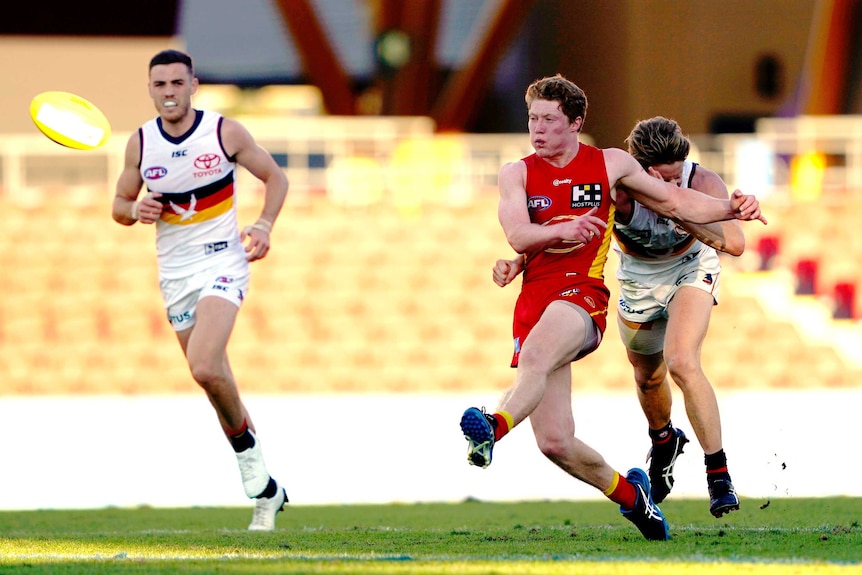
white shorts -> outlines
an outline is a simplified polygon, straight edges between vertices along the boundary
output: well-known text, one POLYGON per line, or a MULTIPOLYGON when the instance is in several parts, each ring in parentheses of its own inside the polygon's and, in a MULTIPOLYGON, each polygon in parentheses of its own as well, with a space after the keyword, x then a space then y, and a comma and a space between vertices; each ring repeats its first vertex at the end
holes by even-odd
POLYGON ((168 320, 175 331, 183 331, 192 327, 196 321, 196 306, 202 298, 210 296, 222 297, 240 307, 247 293, 250 281, 250 273, 248 263, 244 260, 240 262, 221 262, 217 265, 202 270, 186 278, 171 280, 161 279, 160 288, 165 304, 168 320))
POLYGON ((720 261, 715 251, 709 247, 683 258, 679 265, 664 271, 645 274, 635 273, 620 264, 617 273, 620 289, 620 296, 618 308, 618 325, 622 340, 627 349, 643 355, 651 355, 662 351, 664 346, 664 336, 668 317, 667 308, 670 302, 679 289, 684 286, 700 289, 712 295, 716 305, 721 270, 720 261))

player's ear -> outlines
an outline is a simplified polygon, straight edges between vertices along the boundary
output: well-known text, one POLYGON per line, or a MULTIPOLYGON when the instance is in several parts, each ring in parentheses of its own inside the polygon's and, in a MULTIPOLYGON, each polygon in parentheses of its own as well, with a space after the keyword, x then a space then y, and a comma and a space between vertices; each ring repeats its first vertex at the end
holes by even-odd
POLYGON ((583 124, 583 117, 579 116, 572 122, 572 127, 576 132, 580 132, 583 124))
POLYGON ((196 94, 197 91, 199 86, 199 81, 197 77, 193 77, 192 81, 191 92, 192 95, 196 94))

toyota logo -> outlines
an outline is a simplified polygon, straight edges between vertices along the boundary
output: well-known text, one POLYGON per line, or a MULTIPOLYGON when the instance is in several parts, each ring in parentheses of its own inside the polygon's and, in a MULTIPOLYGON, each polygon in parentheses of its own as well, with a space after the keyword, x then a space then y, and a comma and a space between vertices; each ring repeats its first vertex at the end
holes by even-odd
POLYGON ((195 168, 202 169, 211 169, 220 164, 220 155, 209 153, 198 156, 194 161, 195 168))

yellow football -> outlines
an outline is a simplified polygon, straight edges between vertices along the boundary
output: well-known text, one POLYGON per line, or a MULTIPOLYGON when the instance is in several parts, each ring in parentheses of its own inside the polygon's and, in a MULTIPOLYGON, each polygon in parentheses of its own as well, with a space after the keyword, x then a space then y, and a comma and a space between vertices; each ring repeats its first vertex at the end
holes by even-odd
POLYGON ((32 99, 30 107, 30 114, 37 128, 46 136, 55 142, 64 146, 81 150, 89 150, 97 148, 105 143, 110 138, 111 132, 110 122, 101 110, 89 101, 77 95, 62 91, 48 91, 39 94, 32 99))

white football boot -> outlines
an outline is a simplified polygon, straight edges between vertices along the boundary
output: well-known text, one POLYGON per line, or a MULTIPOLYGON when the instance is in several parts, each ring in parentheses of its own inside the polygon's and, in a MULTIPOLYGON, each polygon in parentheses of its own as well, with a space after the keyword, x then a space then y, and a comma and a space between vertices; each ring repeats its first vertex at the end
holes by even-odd
POLYGON ((289 502, 285 490, 278 484, 275 496, 268 498, 257 498, 255 505, 252 520, 248 528, 251 531, 271 531, 275 529, 275 521, 277 513, 283 510, 285 503, 289 502))

